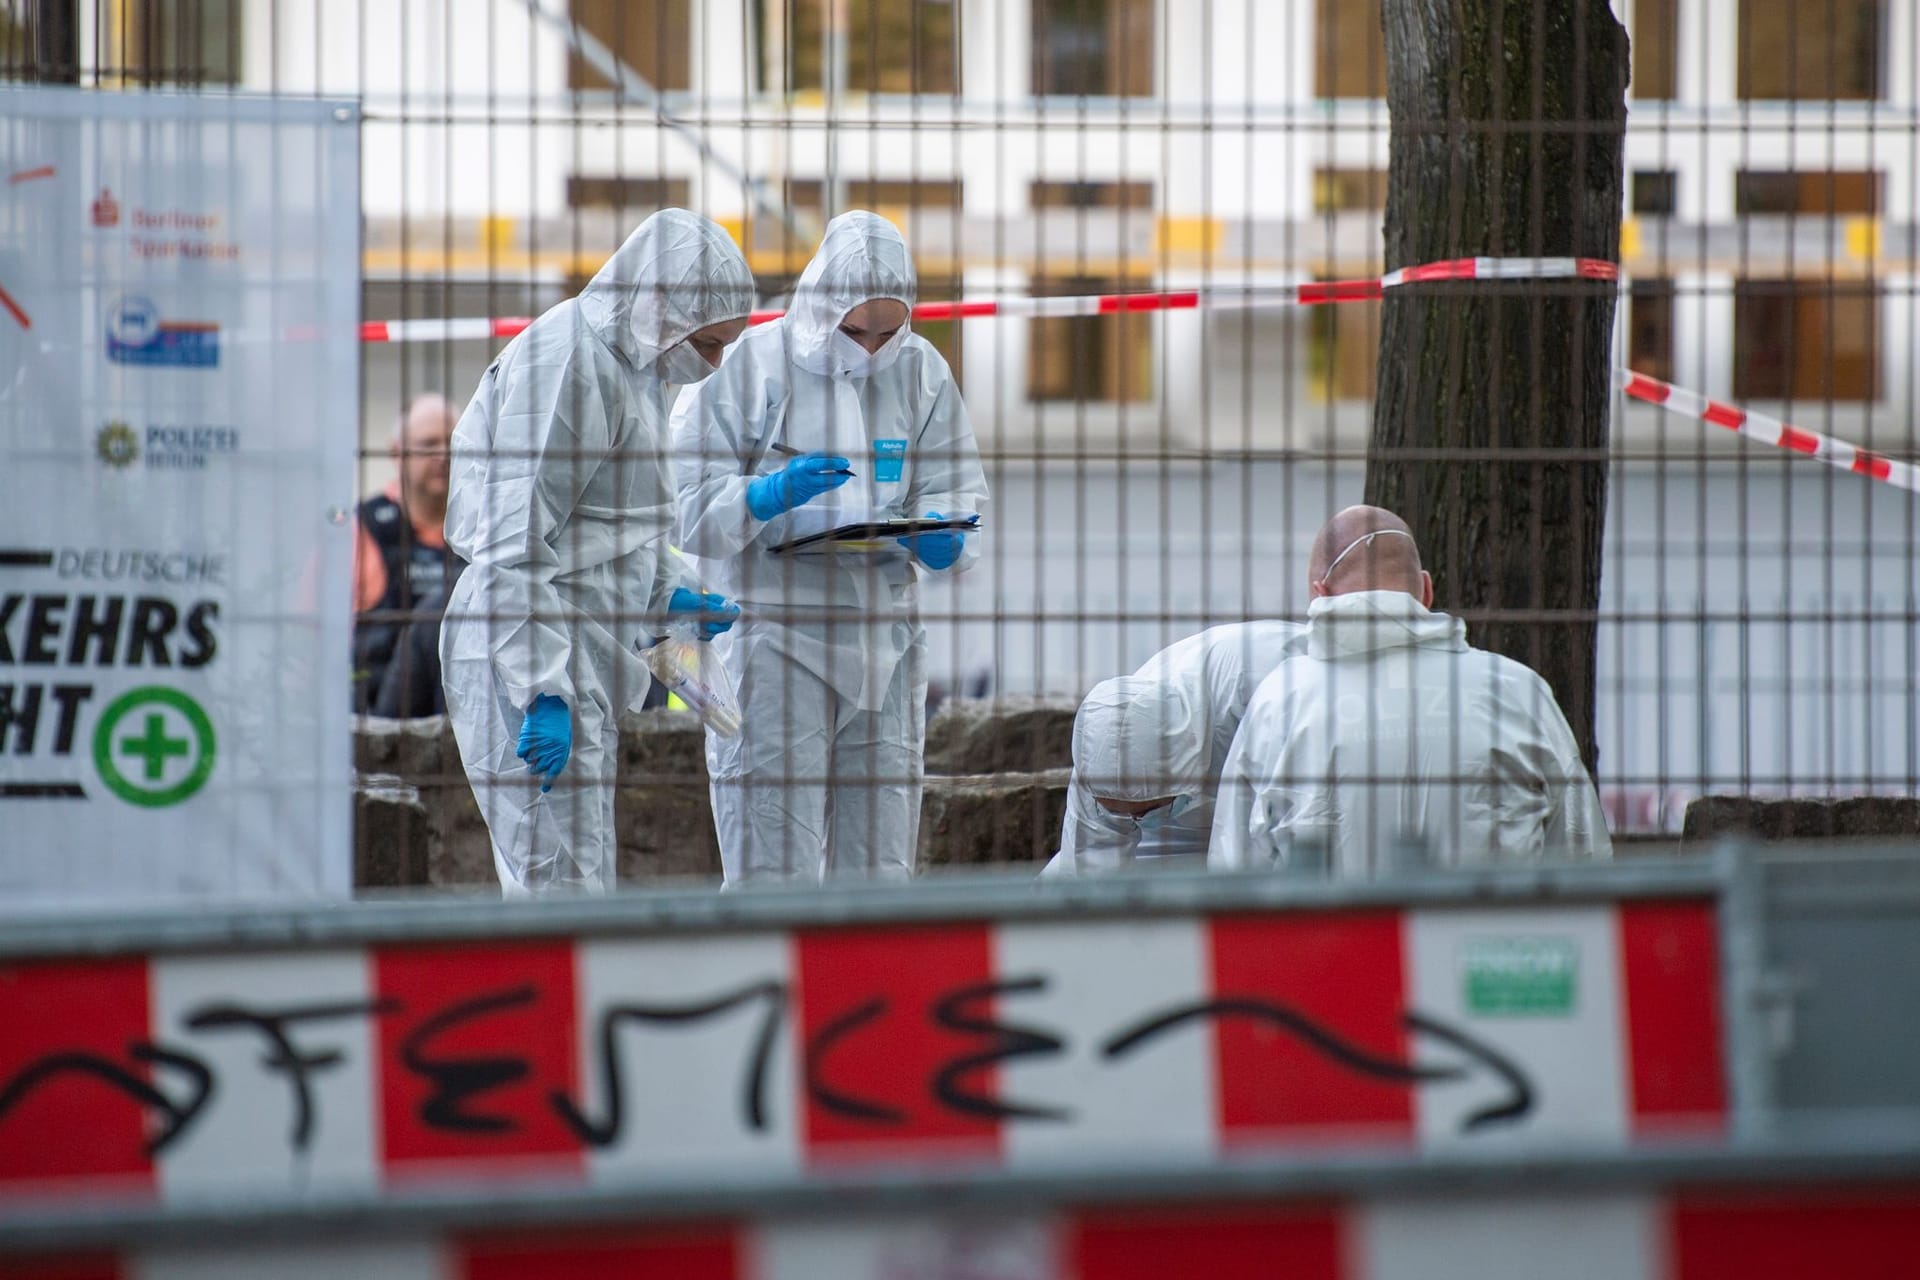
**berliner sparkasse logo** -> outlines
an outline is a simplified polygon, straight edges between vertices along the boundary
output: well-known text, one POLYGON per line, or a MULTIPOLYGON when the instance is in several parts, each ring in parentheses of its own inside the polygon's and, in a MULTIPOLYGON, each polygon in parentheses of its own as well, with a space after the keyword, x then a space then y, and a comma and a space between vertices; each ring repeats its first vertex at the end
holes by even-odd
POLYGON ((163 319, 154 302, 142 296, 124 295, 113 301, 106 315, 106 353, 110 361, 118 364, 155 367, 215 368, 219 361, 219 325, 214 322, 163 319))
POLYGON ((133 465, 139 458, 139 447, 138 436, 126 422, 112 421, 103 425, 96 434, 95 446, 97 455, 103 463, 116 469, 125 469, 133 465))

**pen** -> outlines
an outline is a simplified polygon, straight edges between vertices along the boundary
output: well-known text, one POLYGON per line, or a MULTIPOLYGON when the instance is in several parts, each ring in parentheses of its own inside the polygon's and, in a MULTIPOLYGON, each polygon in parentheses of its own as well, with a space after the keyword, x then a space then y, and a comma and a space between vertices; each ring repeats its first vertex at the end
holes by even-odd
MULTIPOLYGON (((789 456, 805 456, 806 451, 800 450, 779 441, 774 441, 769 445, 773 450, 789 456)), ((849 469, 836 469, 822 474, 840 475, 850 477, 855 477, 857 473, 849 469)))

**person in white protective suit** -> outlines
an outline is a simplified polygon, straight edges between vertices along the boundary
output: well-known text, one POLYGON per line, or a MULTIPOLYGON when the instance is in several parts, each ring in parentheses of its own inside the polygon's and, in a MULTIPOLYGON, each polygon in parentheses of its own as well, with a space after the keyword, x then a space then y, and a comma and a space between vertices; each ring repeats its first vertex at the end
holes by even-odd
POLYGON ((1281 621, 1254 621, 1211 628, 1160 651, 1133 673, 1100 682, 1085 698, 1074 721, 1073 762, 1059 850, 1042 873, 1049 878, 1126 868, 1137 857, 1203 856, 1207 852, 1221 770, 1254 689, 1279 662, 1305 651, 1305 626, 1281 621))
POLYGON ((1433 589, 1410 531, 1397 516, 1376 507, 1353 507, 1339 513, 1320 533, 1312 551, 1307 653, 1281 663, 1256 689, 1224 767, 1209 852, 1209 867, 1224 870, 1307 864, 1324 854, 1335 877, 1369 879, 1396 868, 1409 850, 1438 867, 1547 858, 1604 858, 1612 852, 1603 814, 1573 735, 1545 680, 1519 662, 1468 646, 1462 621, 1430 610, 1433 589))
POLYGON ((674 451, 681 513, 676 540, 744 610, 741 623, 714 645, 737 685, 744 726, 736 739, 707 735, 707 759, 718 840, 727 883, 784 878, 812 883, 828 875, 907 877, 915 864, 925 732, 925 643, 915 583, 921 573, 959 571, 977 559, 976 539, 959 532, 923 534, 877 550, 778 553, 770 549, 799 536, 870 518, 979 515, 990 496, 967 412, 944 358, 908 325, 917 280, 905 243, 891 222, 860 210, 835 218, 797 285, 787 316, 750 333, 714 377, 683 397, 675 410, 674 451))
POLYGON ((666 451, 669 385, 699 382, 745 329, 754 299, 753 278, 741 253, 719 225, 682 209, 650 216, 573 299, 560 302, 510 343, 488 369, 455 431, 446 525, 447 545, 470 564, 450 597, 440 640, 447 708, 466 769, 488 827, 503 892, 608 891, 615 880, 614 791, 618 714, 641 703, 651 679, 638 650, 656 641, 671 614, 694 615, 708 632, 725 625, 727 602, 693 590, 693 578, 665 545, 675 514, 666 451))

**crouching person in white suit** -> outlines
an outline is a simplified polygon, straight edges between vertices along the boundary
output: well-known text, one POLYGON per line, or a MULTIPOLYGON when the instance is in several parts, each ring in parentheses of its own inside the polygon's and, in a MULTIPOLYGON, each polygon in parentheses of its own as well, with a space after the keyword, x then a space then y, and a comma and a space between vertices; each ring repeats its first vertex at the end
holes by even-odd
POLYGON ((1610 855, 1611 847, 1599 802, 1573 735, 1546 682, 1523 664, 1468 646, 1462 621, 1430 610, 1433 588, 1405 522, 1378 507, 1353 507, 1342 512, 1321 531, 1312 552, 1307 652, 1275 667, 1253 696, 1224 768, 1209 853, 1209 866, 1225 870, 1288 865, 1308 848, 1329 849, 1334 876, 1369 880, 1390 869, 1395 849, 1418 845, 1437 866, 1610 855))

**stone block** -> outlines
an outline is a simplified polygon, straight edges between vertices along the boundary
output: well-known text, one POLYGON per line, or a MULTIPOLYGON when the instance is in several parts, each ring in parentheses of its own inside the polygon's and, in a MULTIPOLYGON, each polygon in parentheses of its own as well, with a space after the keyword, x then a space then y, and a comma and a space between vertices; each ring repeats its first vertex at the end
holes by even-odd
POLYGON ((1688 804, 1681 834, 1684 844, 1741 834, 1766 841, 1847 838, 1862 839, 1920 837, 1920 798, 1870 796, 1835 798, 1766 799, 1731 796, 1706 796, 1688 804))
POLYGON ((963 777, 928 777, 923 797, 919 857, 922 869, 944 866, 1000 864, 1030 864, 1036 872, 1057 847, 1064 816, 1069 769, 963 777))
POLYGON ((354 834, 354 884, 356 889, 416 887, 428 884, 431 836, 429 813, 416 788, 392 774, 361 775, 355 789, 354 834))
POLYGON ((1072 767, 1072 725, 1078 705, 1074 699, 1007 697, 981 700, 954 699, 944 703, 928 724, 926 747, 926 773, 961 776, 1035 772, 1072 767))

